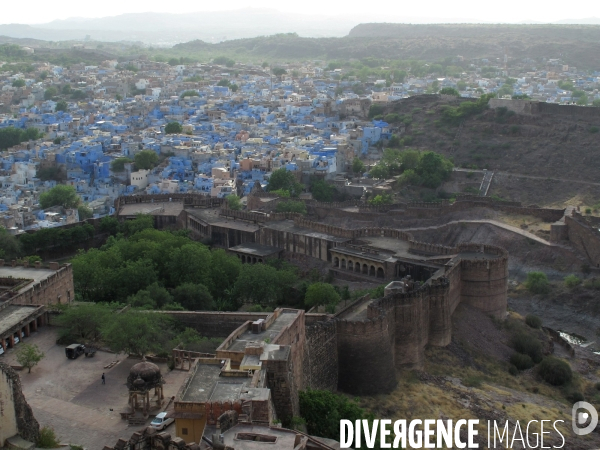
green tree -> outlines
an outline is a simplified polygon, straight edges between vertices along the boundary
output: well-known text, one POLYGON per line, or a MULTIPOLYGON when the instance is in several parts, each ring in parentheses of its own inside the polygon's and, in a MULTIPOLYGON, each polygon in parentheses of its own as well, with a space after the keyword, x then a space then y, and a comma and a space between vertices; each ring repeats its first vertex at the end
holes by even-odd
POLYGON ((582 106, 586 106, 588 103, 588 99, 587 94, 583 93, 581 93, 578 97, 576 103, 578 105, 582 106))
POLYGON ((180 97, 182 98, 189 97, 193 97, 198 96, 198 91, 194 90, 187 90, 183 92, 180 97))
POLYGON ((303 188, 302 184, 298 183, 295 177, 292 172, 288 171, 284 168, 273 171, 269 179, 267 187, 267 191, 271 192, 272 191, 280 190, 280 189, 289 191, 292 197, 297 197, 301 193, 303 188))
POLYGON ((207 287, 203 284, 183 283, 176 288, 173 292, 173 297, 174 301, 182 305, 185 309, 190 311, 211 310, 215 310, 215 302, 207 287))
POLYGON ((525 284, 526 288, 533 294, 545 294, 549 293, 551 288, 546 274, 542 272, 528 272, 525 284))
POLYGON ((382 115, 384 111, 384 109, 383 105, 377 104, 371 104, 369 111, 368 116, 371 119, 375 117, 375 116, 382 115))
POLYGON ((442 88, 439 92, 439 94, 448 95, 459 97, 460 95, 458 90, 454 88, 450 87, 444 87, 446 88, 442 88))
POLYGON ((80 205, 78 208, 78 213, 80 221, 82 221, 93 217, 93 210, 88 207, 85 205, 80 205))
POLYGON ((112 315, 111 320, 106 323, 102 330, 103 340, 111 350, 117 353, 124 352, 130 354, 143 356, 152 352, 159 352, 163 350, 164 346, 172 337, 169 331, 172 326, 172 321, 166 315, 149 312, 129 311, 112 315))
POLYGON ((12 83, 12 87, 19 88, 23 87, 26 85, 25 80, 18 78, 19 79, 15 79, 12 83))
POLYGON ((336 306, 340 300, 340 296, 336 291, 332 285, 327 283, 318 282, 310 285, 305 293, 304 303, 307 308, 311 308, 314 306, 329 305, 336 306))
POLYGON ((572 274, 564 278, 564 282, 565 286, 569 288, 573 288, 581 284, 581 279, 575 275, 572 274))
POLYGON ((62 100, 60 100, 57 104, 55 110, 56 112, 61 111, 66 112, 68 109, 68 105, 66 101, 62 100))
POLYGON ((282 213, 286 212, 297 213, 306 215, 307 213, 306 206, 304 202, 300 201, 289 200, 287 201, 282 201, 278 203, 276 208, 276 212, 282 213))
POLYGON ((123 233, 127 236, 131 236, 139 232, 150 229, 154 228, 154 220, 152 216, 148 214, 138 214, 135 219, 122 222, 119 226, 119 231, 123 233))
POLYGON ((61 311, 57 319, 58 323, 61 327, 60 332, 61 341, 72 340, 82 340, 86 342, 98 342, 101 338, 101 329, 109 321, 113 313, 113 309, 105 304, 100 304, 80 303, 82 304, 72 305, 61 311))
POLYGON ((42 209, 46 209, 55 206, 61 206, 65 208, 76 208, 80 203, 80 199, 74 187, 65 185, 57 185, 46 192, 40 195, 39 203, 42 209))
POLYGON ((111 170, 115 172, 123 172, 125 169, 124 165, 127 163, 130 163, 134 161, 129 158, 125 157, 120 157, 118 158, 117 158, 111 162, 111 170))
POLYGON ((357 157, 355 157, 352 162, 352 170, 354 174, 362 174, 365 172, 366 168, 363 162, 357 157))
POLYGON ((457 82, 457 89, 460 91, 465 91, 467 87, 467 83, 464 81, 461 80, 457 82))
POLYGON ((16 358, 19 364, 23 367, 28 369, 28 373, 31 373, 31 368, 38 364, 45 355, 39 348, 36 344, 22 344, 19 348, 16 353, 16 358))
POLYGON ((274 75, 280 77, 288 72, 287 71, 287 70, 283 68, 279 67, 276 67, 272 69, 273 76, 274 75))
POLYGON ((384 179, 389 177, 389 169, 384 163, 380 162, 379 163, 372 167, 370 171, 369 170, 369 174, 371 178, 380 179, 384 179))
POLYGON ((433 152, 425 152, 422 155, 414 171, 422 178, 424 186, 431 188, 436 188, 449 178, 452 172, 453 168, 452 162, 440 154, 433 152))
POLYGON ((143 150, 137 153, 136 152, 134 159, 136 168, 139 170, 149 170, 155 167, 158 162, 158 156, 156 152, 152 150, 143 150))
POLYGON ((380 205, 390 204, 394 201, 392 195, 388 194, 378 194, 380 195, 376 195, 373 199, 369 200, 369 204, 376 206, 382 206, 380 205))
POLYGON ((366 419, 370 418, 354 399, 352 400, 343 395, 324 390, 309 390, 307 391, 301 391, 299 396, 300 414, 305 421, 308 434, 333 439, 339 439, 340 431, 340 420, 345 419, 354 422, 358 420, 366 419))
POLYGON ((73 91, 70 84, 64 84, 61 89, 61 93, 64 95, 70 95, 73 91))
POLYGON ((165 127, 165 134, 176 134, 181 133, 183 129, 182 125, 178 122, 169 122, 165 127))
POLYGON ((331 185, 322 179, 312 178, 311 183, 310 189, 314 199, 318 201, 325 202, 332 202, 335 191, 335 188, 331 185))
POLYGON ((58 90, 54 87, 50 87, 44 91, 44 99, 46 100, 50 100, 57 96, 58 94, 58 90))
POLYGON ((169 260, 168 269, 172 286, 177 286, 184 283, 194 283, 207 285, 210 281, 210 266, 211 260, 209 248, 199 243, 193 243, 191 242, 176 249, 172 250, 169 260))
POLYGON ((21 245, 20 241, 13 235, 8 232, 4 227, 0 226, 0 259, 10 260, 14 259, 18 257, 22 254, 21 245))
POLYGON ((593 99, 592 106, 596 107, 600 107, 600 99, 595 99, 594 101, 593 99))
POLYGON ((286 292, 296 283, 297 279, 296 275, 292 272, 287 270, 279 270, 267 264, 244 264, 241 268, 239 276, 235 283, 233 291, 233 298, 239 301, 267 306, 275 305, 283 299, 286 292))
POLYGON ((227 301, 230 293, 239 275, 242 265, 239 259, 228 254, 222 249, 215 249, 211 251, 210 278, 209 288, 214 298, 218 300, 227 301))
POLYGON ((234 210, 241 210, 242 208, 242 204, 240 199, 237 195, 233 194, 232 194, 226 197, 226 199, 228 208, 234 210))
POLYGON ((23 142, 23 130, 21 130, 11 126, 12 127, 8 127, 0 129, 0 150, 5 150, 19 144, 19 143, 23 142))

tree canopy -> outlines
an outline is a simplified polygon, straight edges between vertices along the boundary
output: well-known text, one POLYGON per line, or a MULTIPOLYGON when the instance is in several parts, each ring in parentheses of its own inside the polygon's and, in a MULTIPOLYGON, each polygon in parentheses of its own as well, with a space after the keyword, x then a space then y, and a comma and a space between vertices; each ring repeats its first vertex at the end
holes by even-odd
POLYGON ((134 161, 129 158, 125 157, 121 157, 114 159, 111 163, 111 169, 115 172, 123 172, 125 169, 124 165, 127 163, 130 163, 134 161))
POLYGON ((335 192, 335 187, 323 180, 314 177, 311 181, 310 189, 314 199, 323 202, 332 202, 335 192))
POLYGON ((454 88, 450 87, 444 87, 446 88, 442 88, 439 92, 439 94, 456 96, 456 97, 460 96, 459 91, 454 88))
POLYGON ((143 150, 137 153, 136 152, 134 159, 136 168, 139 170, 149 170, 155 167, 158 162, 158 156, 156 152, 152 150, 143 150))
POLYGON ((21 129, 13 127, 8 127, 0 129, 0 150, 5 150, 26 141, 31 140, 36 140, 42 137, 43 133, 34 128, 21 129))
POLYGON ((281 201, 277 204, 276 208, 276 212, 287 212, 303 214, 307 214, 306 206, 304 202, 302 201, 286 200, 288 201, 281 201))
POLYGON ((352 170, 354 174, 358 174, 362 175, 365 172, 366 168, 364 164, 359 158, 355 157, 352 162, 352 170))
POLYGON ((20 241, 13 235, 8 232, 5 228, 0 226, 0 259, 4 259, 9 260, 16 258, 22 254, 20 241))
POLYGON ((23 367, 28 369, 28 373, 31 373, 31 368, 38 364, 45 355, 39 348, 37 345, 27 344, 24 343, 17 349, 16 356, 18 363, 23 367))
POLYGON ((296 197, 302 192, 303 186, 302 184, 297 182, 295 176, 291 171, 288 171, 284 168, 273 171, 269 179, 267 187, 267 191, 271 191, 270 192, 282 189, 290 192, 292 197, 296 197))
POLYGON ((242 204, 240 199, 237 195, 233 194, 232 194, 226 197, 226 199, 228 208, 234 210, 241 210, 242 208, 242 204))
POLYGON ((345 419, 354 422, 355 420, 372 419, 358 404, 356 401, 350 399, 343 395, 324 390, 310 390, 308 391, 301 391, 299 396, 300 414, 305 421, 308 434, 333 439, 339 439, 340 433, 340 420, 345 419))
POLYGON ((168 134, 176 134, 181 133, 183 129, 182 125, 178 122, 169 122, 165 127, 165 133, 168 134))
POLYGON ((340 302, 340 296, 331 284, 321 282, 317 282, 310 285, 307 289, 304 302, 306 307, 310 308, 314 306, 328 305, 334 307, 340 302))
POLYGON ((55 206, 61 206, 65 208, 74 208, 78 206, 80 202, 80 199, 74 187, 65 185, 57 185, 41 195, 39 200, 41 208, 46 209, 55 206))

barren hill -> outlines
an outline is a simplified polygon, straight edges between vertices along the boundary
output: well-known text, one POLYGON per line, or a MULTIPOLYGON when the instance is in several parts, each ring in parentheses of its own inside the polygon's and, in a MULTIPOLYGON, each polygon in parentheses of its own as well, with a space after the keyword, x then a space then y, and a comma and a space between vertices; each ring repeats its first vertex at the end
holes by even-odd
POLYGON ((406 125, 401 137, 408 142, 410 147, 433 150, 453 158, 456 166, 472 169, 485 168, 502 172, 492 184, 492 193, 501 186, 507 187, 503 193, 515 200, 546 204, 567 200, 578 194, 597 196, 600 192, 600 181, 596 172, 600 166, 600 108, 551 105, 552 113, 519 114, 508 110, 504 107, 487 109, 480 113, 464 119, 461 123, 449 123, 444 118, 444 109, 454 107, 467 100, 435 95, 423 95, 408 98, 386 105, 383 116, 395 112, 406 125), (514 189, 521 181, 526 186, 523 193, 514 189), (538 197, 529 195, 540 189, 538 197))

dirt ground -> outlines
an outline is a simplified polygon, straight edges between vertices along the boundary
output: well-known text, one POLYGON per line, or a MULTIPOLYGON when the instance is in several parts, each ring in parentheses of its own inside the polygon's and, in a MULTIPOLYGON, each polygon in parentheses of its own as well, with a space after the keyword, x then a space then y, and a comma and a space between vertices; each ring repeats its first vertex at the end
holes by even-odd
MULTIPOLYGON (((107 445, 113 446, 119 438, 128 438, 141 426, 129 427, 128 423, 120 418, 120 411, 126 407, 128 398, 128 391, 125 383, 131 367, 140 360, 100 351, 92 358, 80 357, 74 360, 66 359, 63 345, 56 345, 57 329, 53 327, 43 327, 22 342, 36 345, 46 354, 41 362, 28 373, 24 370, 18 372, 22 382, 24 394, 41 426, 48 426, 53 428, 61 442, 81 445, 90 450, 100 449, 107 445), (119 362, 110 369, 103 368, 114 360, 119 362), (106 385, 101 385, 101 376, 104 371, 106 378, 106 385)), ((165 381, 164 394, 166 399, 175 395, 187 372, 169 371, 165 364, 160 364, 165 381)), ((15 352, 18 346, 14 350, 10 350, 0 358, 9 364, 16 365, 15 352)))

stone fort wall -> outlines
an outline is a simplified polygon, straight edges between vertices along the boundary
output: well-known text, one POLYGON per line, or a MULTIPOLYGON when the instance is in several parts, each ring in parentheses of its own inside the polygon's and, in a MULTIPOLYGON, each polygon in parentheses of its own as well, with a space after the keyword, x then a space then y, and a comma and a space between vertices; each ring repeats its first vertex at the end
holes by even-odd
POLYGON ((541 115, 554 115, 588 119, 593 118, 600 118, 600 110, 596 108, 574 105, 565 105, 527 100, 491 99, 489 103, 490 108, 505 107, 509 110, 513 111, 518 114, 541 115))

